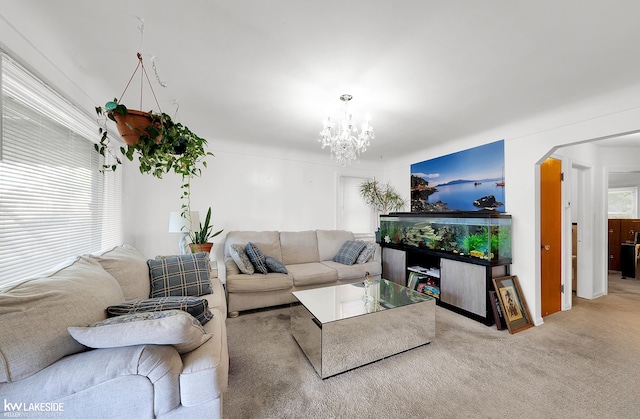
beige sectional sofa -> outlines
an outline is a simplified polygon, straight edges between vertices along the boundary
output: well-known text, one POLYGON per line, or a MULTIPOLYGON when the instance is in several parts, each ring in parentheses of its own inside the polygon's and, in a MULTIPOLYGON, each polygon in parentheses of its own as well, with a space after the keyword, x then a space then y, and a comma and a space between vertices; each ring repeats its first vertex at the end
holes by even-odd
POLYGON ((370 274, 372 279, 380 279, 382 270, 378 245, 372 259, 366 262, 347 265, 333 261, 334 257, 346 241, 355 241, 354 233, 344 230, 310 230, 294 232, 264 231, 229 231, 226 237, 224 247, 224 259, 226 271, 226 287, 229 316, 236 316, 240 311, 286 304, 294 302, 293 291, 363 281, 366 271, 370 274), (232 257, 230 251, 232 245, 245 245, 250 242, 257 246, 264 255, 275 259, 285 265, 288 274, 271 272, 264 274, 257 272, 251 275, 242 272, 232 257))
MULTIPOLYGON (((211 293, 198 297, 200 304, 205 298, 213 317, 203 325, 182 310, 153 312, 163 316, 153 323, 135 322, 135 332, 124 333, 122 328, 107 333, 106 347, 91 349, 75 340, 70 333, 74 329, 92 332, 86 325, 108 321, 105 308, 128 301, 149 298, 151 285, 147 260, 137 249, 124 245, 101 253, 73 258, 51 272, 0 291, 0 410, 6 417, 57 416, 67 418, 186 418, 220 418, 222 414, 222 396, 227 387, 229 362, 225 322, 226 318, 226 301, 221 281, 211 277, 211 293), (146 333, 171 340, 176 328, 163 327, 173 323, 164 323, 166 313, 169 320, 187 318, 188 348, 170 344, 151 344, 121 345, 118 341, 136 339, 146 333)), ((208 255, 201 271, 208 272, 208 255)))

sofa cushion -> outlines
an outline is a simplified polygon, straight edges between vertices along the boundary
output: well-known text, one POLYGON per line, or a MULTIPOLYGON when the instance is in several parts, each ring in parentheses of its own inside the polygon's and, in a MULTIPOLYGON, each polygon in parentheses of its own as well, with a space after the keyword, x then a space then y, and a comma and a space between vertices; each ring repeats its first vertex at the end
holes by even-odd
POLYGON ((337 272, 338 280, 343 281, 351 282, 355 280, 364 279, 366 272, 369 272, 373 279, 380 278, 382 270, 381 263, 376 261, 372 261, 361 264, 346 265, 332 261, 323 261, 322 264, 333 269, 337 272))
POLYGON ((357 259, 358 256, 361 252, 366 246, 365 242, 357 240, 358 241, 346 241, 341 247, 334 257, 333 261, 347 265, 353 265, 357 259))
POLYGON ((126 301, 148 298, 150 294, 150 289, 149 268, 147 264, 147 258, 134 247, 124 244, 96 254, 88 255, 99 262, 103 269, 113 276, 118 282, 122 288, 124 295, 126 301))
POLYGON ((329 283, 337 281, 338 278, 336 270, 326 266, 324 264, 317 262, 319 263, 310 263, 291 265, 286 265, 289 272, 293 277, 294 285, 297 287, 301 287, 313 285, 329 283))
POLYGON ((68 327, 68 332, 79 342, 88 347, 95 348, 109 348, 147 344, 162 345, 173 345, 179 353, 186 353, 198 347, 212 337, 206 333, 199 321, 189 314, 180 310, 167 310, 154 312, 136 313, 114 317, 84 326, 74 326, 68 327))
POLYGON ((171 296, 167 297, 162 297, 138 300, 114 305, 107 308, 108 315, 113 316, 119 316, 128 314, 145 312, 169 310, 175 309, 184 311, 190 314, 194 317, 203 325, 209 321, 213 316, 208 306, 208 301, 199 297, 185 296, 171 296))
POLYGON ((288 274, 288 272, 284 264, 274 258, 270 257, 266 257, 265 262, 269 271, 279 273, 288 274))
POLYGON ((282 258, 275 258, 282 261, 286 266, 294 264, 299 264, 317 262, 321 261, 319 258, 317 236, 315 231, 302 231, 298 232, 280 232, 280 240, 282 251, 282 258))
POLYGON ((344 230, 316 230, 316 231, 320 261, 329 261, 333 259, 345 241, 355 240, 354 234, 352 232, 344 230))
POLYGON ((39 371, 63 357, 87 349, 67 333, 68 326, 99 321, 106 318, 106 307, 124 301, 122 289, 116 280, 102 268, 96 260, 77 257, 68 264, 47 275, 24 281, 0 293, 0 382, 9 382, 22 379, 39 371))
POLYGON ((258 247, 258 246, 250 242, 246 246, 246 251, 249 258, 255 269, 257 271, 263 274, 267 274, 268 272, 267 266, 266 264, 265 257, 258 247))
POLYGON ((246 246, 238 244, 234 244, 229 247, 229 252, 231 257, 236 264, 238 268, 242 273, 252 275, 255 271, 254 267, 246 252, 246 246))
POLYGON ((373 257, 377 248, 377 243, 373 242, 366 242, 365 247, 358 256, 356 262, 354 263, 358 264, 362 264, 367 262, 370 261, 373 257))
POLYGON ((148 265, 150 270, 151 282, 151 298, 170 296, 199 296, 211 293, 211 289, 209 261, 209 254, 205 253, 192 254, 169 257, 161 259, 149 260, 148 265))
POLYGON ((293 287, 293 277, 291 274, 271 273, 264 275, 260 275, 258 279, 252 276, 241 275, 227 275, 226 282, 227 293, 240 292, 248 292, 252 293, 259 292, 289 289, 293 287))

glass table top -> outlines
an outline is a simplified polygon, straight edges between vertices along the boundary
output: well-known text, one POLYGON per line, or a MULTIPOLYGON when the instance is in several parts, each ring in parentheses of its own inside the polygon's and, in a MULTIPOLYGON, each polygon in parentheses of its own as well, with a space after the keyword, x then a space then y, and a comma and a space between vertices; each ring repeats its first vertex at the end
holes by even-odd
POLYGON ((370 285, 366 286, 362 283, 340 285, 292 292, 294 295, 320 323, 326 323, 394 308, 431 300, 433 297, 412 290, 408 288, 384 279, 371 281, 370 285))

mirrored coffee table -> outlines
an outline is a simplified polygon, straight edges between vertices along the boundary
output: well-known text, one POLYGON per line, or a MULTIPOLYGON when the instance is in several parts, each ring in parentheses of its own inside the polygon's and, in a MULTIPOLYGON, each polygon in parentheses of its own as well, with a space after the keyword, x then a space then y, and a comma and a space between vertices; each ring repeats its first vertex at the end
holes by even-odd
POLYGON ((428 343, 435 337, 435 300, 431 297, 387 280, 383 279, 366 286, 362 283, 341 285, 292 292, 300 303, 291 307, 291 330, 293 336, 318 374, 323 379, 428 343))

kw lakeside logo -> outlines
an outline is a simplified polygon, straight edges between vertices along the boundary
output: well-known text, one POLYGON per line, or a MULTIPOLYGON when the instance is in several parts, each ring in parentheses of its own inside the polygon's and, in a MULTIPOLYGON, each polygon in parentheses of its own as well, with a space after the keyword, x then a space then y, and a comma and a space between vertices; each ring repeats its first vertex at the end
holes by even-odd
POLYGON ((3 409, 3 417, 11 417, 15 418, 20 417, 59 417, 64 415, 64 403, 54 402, 12 402, 4 398, 3 409))

